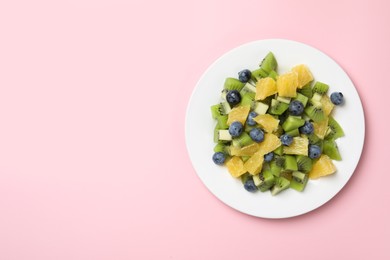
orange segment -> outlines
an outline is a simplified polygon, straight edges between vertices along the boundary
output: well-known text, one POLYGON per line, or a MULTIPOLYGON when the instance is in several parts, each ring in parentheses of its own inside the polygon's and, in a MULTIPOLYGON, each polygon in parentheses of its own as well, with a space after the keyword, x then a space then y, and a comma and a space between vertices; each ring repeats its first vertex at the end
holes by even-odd
POLYGON ((244 167, 245 171, 249 172, 250 174, 255 175, 259 173, 261 171, 264 159, 264 154, 260 152, 257 152, 252 156, 245 162, 244 167))
POLYGON ((268 114, 263 114, 265 115, 259 115, 254 118, 254 121, 261 125, 264 130, 269 133, 271 133, 277 130, 279 124, 279 120, 268 114))
POLYGON ((228 116, 227 124, 229 125, 233 122, 238 121, 242 123, 244 125, 250 110, 250 106, 248 105, 244 105, 246 106, 239 106, 232 109, 228 116))
POLYGON ((332 174, 336 171, 336 168, 333 163, 331 159, 326 155, 322 154, 318 160, 319 161, 315 162, 313 166, 311 171, 309 173, 309 178, 311 179, 315 179, 332 174))
POLYGON ((319 122, 313 122, 314 133, 321 139, 324 139, 325 136, 328 128, 328 122, 329 120, 327 116, 326 119, 319 122))
POLYGON ((321 97, 320 102, 322 104, 322 108, 324 112, 324 113, 327 117, 332 111, 334 107, 334 105, 331 101, 329 97, 325 94, 321 97))
POLYGON ((233 156, 233 157, 229 159, 226 163, 226 165, 230 174, 234 177, 238 177, 245 173, 244 166, 244 164, 241 158, 237 156, 233 156))
POLYGON ((281 141, 280 140, 276 135, 269 133, 265 133, 263 142, 259 143, 259 148, 257 153, 266 154, 272 151, 273 151, 281 145, 281 141))
POLYGON ((296 73, 297 73, 298 79, 298 88, 302 88, 305 85, 310 82, 314 79, 312 74, 306 65, 302 64, 301 64, 292 68, 292 71, 296 73))
POLYGON ((251 156, 259 150, 260 145, 257 143, 252 143, 252 144, 245 146, 241 148, 236 147, 232 146, 230 146, 230 153, 231 155, 244 156, 251 156))
POLYGON ((280 96, 285 97, 296 97, 296 90, 298 86, 299 82, 298 81, 298 77, 297 73, 293 72, 288 72, 284 74, 283 74, 278 77, 276 82, 277 88, 277 90, 280 96))
POLYGON ((295 137, 294 136, 293 141, 290 146, 284 146, 283 148, 283 152, 286 154, 303 155, 308 156, 308 149, 309 141, 307 137, 305 136, 303 137, 295 137))
POLYGON ((263 78, 256 82, 256 94, 255 99, 258 100, 263 100, 267 97, 269 96, 277 93, 277 89, 275 80, 269 77, 265 78, 263 78))

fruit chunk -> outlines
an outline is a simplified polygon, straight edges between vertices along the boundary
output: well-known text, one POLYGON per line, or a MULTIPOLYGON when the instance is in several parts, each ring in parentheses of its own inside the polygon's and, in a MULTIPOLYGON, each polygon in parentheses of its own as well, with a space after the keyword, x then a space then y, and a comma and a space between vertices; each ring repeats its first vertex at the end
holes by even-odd
POLYGON ((321 82, 316 82, 314 86, 313 87, 312 91, 315 93, 317 93, 321 95, 326 94, 329 88, 330 87, 326 84, 321 82))
POLYGON ((320 138, 320 139, 324 139, 326 132, 327 134, 328 126, 328 118, 326 118, 326 119, 320 122, 313 122, 314 134, 320 138))
POLYGON ((296 90, 298 86, 298 77, 296 73, 294 72, 288 72, 279 76, 276 82, 279 95, 283 97, 295 97, 296 95, 296 90))
POLYGON ((321 104, 322 104, 322 108, 324 112, 325 116, 328 116, 332 111, 334 107, 334 105, 331 101, 330 99, 327 95, 323 95, 320 100, 321 104))
POLYGON ((298 172, 299 171, 304 173, 308 173, 312 168, 312 161, 309 157, 300 155, 298 155, 296 159, 297 159, 298 172))
POLYGON ((297 171, 298 169, 298 168, 295 156, 290 155, 286 155, 285 158, 285 162, 284 169, 288 171, 297 171))
POLYGON ((236 178, 240 176, 246 172, 244 169, 244 164, 241 158, 237 156, 232 156, 226 163, 226 165, 230 174, 234 177, 236 177, 236 178))
POLYGON ((301 64, 292 68, 292 71, 297 73, 298 77, 298 88, 302 88, 305 85, 310 82, 314 79, 312 74, 306 65, 302 64, 301 64))
POLYGON ((262 69, 268 73, 269 73, 273 70, 276 70, 277 66, 277 62, 275 58, 273 53, 271 52, 269 52, 262 61, 260 65, 261 69, 262 69))
POLYGON ((294 137, 293 140, 292 144, 289 146, 285 146, 283 147, 283 151, 285 154, 289 154, 302 155, 307 156, 308 154, 308 149, 309 141, 307 137, 305 136, 301 136, 303 137, 294 137))
POLYGON ((341 156, 338 149, 336 142, 332 139, 328 140, 325 140, 323 143, 323 154, 324 154, 328 155, 331 159, 339 161, 341 160, 341 156))
POLYGON ((258 116, 254 118, 254 121, 261 125, 264 130, 269 133, 271 133, 276 130, 277 130, 279 124, 279 120, 268 114, 263 114, 265 115, 258 115, 258 116))
POLYGON ((271 171, 268 169, 263 171, 258 175, 253 176, 253 179, 255 184, 258 188, 260 190, 263 192, 268 190, 273 186, 275 178, 271 171))
POLYGON ((286 103, 275 99, 272 99, 271 102, 271 107, 269 112, 272 114, 276 115, 280 115, 286 111, 289 107, 289 104, 286 103))
POLYGON ((311 171, 309 173, 309 178, 311 179, 315 179, 332 174, 336 171, 336 169, 331 159, 327 155, 323 154, 322 154, 318 160, 314 164, 311 171))
POLYGON ((235 78, 226 78, 225 82, 224 83, 224 89, 231 90, 235 90, 239 91, 244 87, 245 83, 242 82, 235 78))
POLYGON ((261 102, 254 102, 254 104, 253 111, 257 113, 258 114, 266 114, 267 111, 269 107, 270 106, 261 102))
POLYGON ((260 143, 259 146, 258 152, 263 154, 264 155, 276 149, 281 146, 281 142, 279 138, 276 135, 268 133, 265 133, 263 142, 260 143))
POLYGON ((307 116, 315 122, 319 122, 324 120, 326 117, 324 111, 323 111, 321 103, 314 103, 316 104, 310 103, 312 104, 308 104, 304 111, 307 116))
POLYGON ((260 145, 257 143, 253 143, 251 144, 250 144, 241 148, 232 146, 230 146, 230 153, 231 155, 244 156, 251 156, 255 153, 260 149, 260 145))
POLYGON ((263 100, 267 97, 277 93, 276 83, 275 80, 269 77, 265 78, 263 78, 256 82, 256 94, 255 99, 258 100, 263 100))
POLYGON ((345 135, 343 130, 336 120, 331 116, 329 117, 329 121, 328 123, 329 129, 327 130, 326 139, 334 139, 334 140, 345 135))
POLYGON ((285 121, 282 126, 284 130, 285 131, 287 132, 292 130, 297 129, 305 124, 305 120, 299 117, 293 116, 289 116, 285 121))
POLYGON ((282 191, 287 189, 290 185, 290 181, 287 179, 283 177, 277 177, 275 181, 275 183, 271 190, 271 194, 274 195, 275 195, 281 192, 282 191))
POLYGON ((255 175, 259 173, 261 171, 264 159, 264 155, 262 152, 258 151, 245 162, 244 167, 244 171, 246 171, 253 175, 255 175))
POLYGON ((250 106, 248 105, 244 105, 246 106, 239 106, 232 109, 228 116, 227 124, 229 125, 234 122, 237 121, 238 121, 244 125, 250 110, 250 106))

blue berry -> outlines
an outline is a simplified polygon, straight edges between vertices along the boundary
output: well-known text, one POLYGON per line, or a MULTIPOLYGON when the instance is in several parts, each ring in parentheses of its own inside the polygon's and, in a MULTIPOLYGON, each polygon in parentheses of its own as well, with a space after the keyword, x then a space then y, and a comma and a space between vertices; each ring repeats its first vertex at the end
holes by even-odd
POLYGON ((223 165, 226 159, 226 155, 222 152, 217 152, 215 153, 214 153, 212 158, 214 163, 218 165, 223 165))
POLYGON ((304 107, 302 103, 298 100, 293 100, 295 101, 290 102, 289 107, 290 114, 294 115, 295 116, 301 115, 303 113, 304 109, 304 107))
POLYGON ((321 148, 317 145, 309 145, 309 156, 311 159, 315 159, 319 157, 321 154, 321 148))
POLYGON ((264 132, 259 128, 254 128, 250 130, 249 134, 253 141, 257 142, 258 143, 262 142, 264 139, 264 132))
POLYGON ((344 98, 342 93, 340 92, 333 92, 330 97, 332 103, 336 105, 340 105, 344 102, 344 98))
POLYGON ((281 143, 286 146, 292 145, 290 144, 293 142, 293 138, 292 136, 287 134, 282 134, 284 135, 280 136, 281 143))
POLYGON ((264 160, 265 162, 269 162, 273 159, 274 155, 274 154, 275 153, 271 152, 264 155, 264 160))
POLYGON ((252 178, 249 179, 245 182, 244 187, 247 191, 251 192, 255 192, 257 189, 257 188, 252 178))
POLYGON ((241 135, 243 131, 243 126, 241 122, 237 121, 236 121, 232 123, 229 128, 229 132, 232 137, 237 137, 241 135))
POLYGON ((232 90, 228 91, 228 92, 226 96, 226 99, 227 101, 232 107, 236 105, 241 102, 241 97, 240 93, 236 90, 232 90))
POLYGON ((243 70, 238 73, 239 77, 239 81, 243 82, 244 83, 248 82, 250 80, 251 76, 251 71, 247 69, 243 70))
POLYGON ((248 117, 246 123, 247 121, 247 125, 251 126, 255 126, 256 124, 257 123, 253 120, 258 114, 255 112, 253 111, 249 113, 248 117))
POLYGON ((305 124, 303 126, 299 127, 299 129, 300 133, 308 135, 313 133, 314 129, 313 124, 311 122, 307 121, 305 121, 305 124))

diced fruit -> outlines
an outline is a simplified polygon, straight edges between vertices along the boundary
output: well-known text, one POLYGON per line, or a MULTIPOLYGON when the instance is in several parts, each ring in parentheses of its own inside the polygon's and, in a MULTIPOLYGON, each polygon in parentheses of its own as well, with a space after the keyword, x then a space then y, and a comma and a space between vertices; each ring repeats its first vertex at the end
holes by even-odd
POLYGON ((275 181, 275 177, 274 176, 270 170, 263 170, 259 175, 255 175, 254 178, 256 186, 263 192, 267 191, 268 190, 273 186, 275 181), (256 176, 256 181, 255 179, 256 176))
POLYGON ((309 157, 300 155, 299 154, 296 158, 297 161, 298 171, 305 173, 308 173, 312 168, 312 161, 309 157))
POLYGON ((264 155, 276 149, 281 146, 281 142, 277 136, 273 134, 269 133, 265 133, 264 139, 262 143, 259 144, 259 147, 258 152, 264 155))
POLYGON ((328 140, 325 140, 323 143, 323 154, 324 154, 328 155, 331 159, 339 161, 341 160, 341 156, 338 149, 336 142, 332 139, 328 140))
POLYGON ((278 127, 279 123, 279 120, 268 114, 264 114, 266 115, 259 115, 253 119, 266 131, 266 132, 271 133, 275 131, 278 127))
POLYGON ((281 144, 285 145, 283 146, 287 146, 291 145, 292 141, 293 143, 293 138, 292 136, 287 134, 282 134, 284 135, 280 136, 281 144))
POLYGON ((275 181, 275 183, 271 190, 271 194, 274 195, 275 195, 281 192, 282 191, 287 189, 290 185, 290 181, 287 179, 283 177, 277 177, 275 181))
POLYGON ((248 178, 244 184, 244 188, 249 192, 253 192, 257 191, 257 187, 254 182, 253 178, 248 178))
POLYGON ((312 89, 314 93, 317 93, 321 95, 326 94, 329 88, 329 86, 327 84, 320 82, 317 81, 313 87, 313 89, 312 89))
POLYGON ((309 69, 306 65, 301 64, 296 66, 291 69, 294 72, 298 75, 298 88, 301 88, 310 82, 314 79, 312 74, 309 69))
POLYGON ((271 52, 269 52, 262 61, 260 65, 261 68, 268 73, 269 73, 273 70, 276 70, 277 66, 277 62, 275 58, 273 53, 271 52))
POLYGON ((315 159, 319 157, 320 157, 321 153, 321 148, 317 145, 309 145, 308 154, 311 159, 315 159))
POLYGON ((297 162, 295 156, 290 155, 286 155, 285 158, 285 165, 284 169, 290 171, 297 171, 298 169, 297 162))
POLYGON ((255 99, 258 100, 263 100, 267 97, 273 95, 277 93, 277 89, 275 80, 269 77, 265 78, 263 78, 257 81, 256 86, 256 94, 255 99))
POLYGON ((298 90, 299 92, 300 93, 310 99, 311 97, 312 99, 313 94, 312 87, 311 89, 311 85, 310 83, 304 86, 300 89, 298 90))
POLYGON ((261 171, 264 159, 264 155, 262 152, 258 151, 245 162, 244 167, 244 171, 246 171, 253 175, 257 174, 261 171))
POLYGON ((257 81, 262 78, 264 78, 268 76, 268 74, 264 69, 260 68, 251 72, 252 74, 252 75, 251 79, 256 82, 257 81))
POLYGON ((329 116, 329 120, 328 124, 329 128, 326 135, 326 139, 334 139, 334 140, 345 135, 343 130, 336 120, 331 116, 329 116))
POLYGON ((223 165, 225 161, 226 157, 226 155, 222 152, 217 152, 213 154, 212 160, 213 160, 215 164, 219 165, 223 165))
POLYGON ((234 137, 238 137, 242 134, 243 130, 243 124, 237 121, 233 122, 229 127, 229 131, 228 129, 230 135, 234 138, 234 137))
POLYGON ((250 106, 248 105, 244 106, 239 106, 232 109, 228 116, 227 124, 229 125, 235 121, 237 121, 241 123, 241 124, 245 124, 247 118, 250 110, 250 106))
POLYGON ((280 96, 285 97, 295 97, 296 95, 296 90, 298 86, 298 77, 296 73, 294 72, 288 72, 279 76, 276 82, 278 93, 280 96))
POLYGON ((314 127, 312 123, 308 121, 305 121, 305 124, 299 128, 300 133, 308 135, 312 134, 314 131, 314 127))
POLYGON ((245 69, 243 70, 238 73, 239 79, 239 81, 245 83, 249 81, 251 77, 251 71, 247 69, 245 69))
POLYGON ((324 120, 319 122, 315 122, 313 123, 313 127, 315 135, 319 137, 320 139, 324 139, 326 133, 328 129, 328 118, 327 118, 324 120))
POLYGON ((272 99, 271 104, 270 113, 276 115, 280 115, 286 111, 289 107, 289 104, 280 101, 275 99, 272 99))
POLYGON ((295 137, 293 138, 293 142, 288 146, 284 146, 283 148, 283 152, 286 154, 302 155, 307 156, 308 154, 308 150, 309 142, 307 137, 305 136, 301 136, 303 137, 295 137))
POLYGON ((250 136, 245 132, 243 132, 239 137, 232 140, 232 145, 236 147, 243 147, 248 145, 252 143, 254 143, 253 142, 250 136))
POLYGON ((246 121, 246 124, 250 126, 255 126, 256 124, 256 123, 253 119, 259 114, 254 111, 251 112, 250 112, 246 121))
POLYGON ((304 105, 298 100, 293 100, 289 105, 289 111, 291 115, 298 116, 302 114, 304 110, 304 105))
POLYGON ((254 142, 260 143, 261 142, 264 140, 264 132, 259 128, 254 128, 250 130, 249 134, 251 138, 254 142))
POLYGON ((230 135, 229 130, 218 130, 218 141, 230 141, 232 140, 232 136, 230 135))
POLYGON ((232 156, 226 163, 226 165, 230 174, 234 177, 236 177, 236 178, 240 176, 246 172, 244 169, 244 164, 241 158, 237 156, 232 156))
POLYGON ((253 109, 254 111, 255 112, 260 115, 261 114, 266 114, 267 111, 269 107, 270 106, 266 104, 261 102, 255 102, 254 105, 253 109))
POLYGON ((340 92, 333 92, 330 97, 331 101, 334 105, 340 105, 344 102, 344 98, 342 93, 340 92))
POLYGON ((255 153, 260 149, 260 145, 257 143, 254 143, 250 144, 241 148, 237 147, 234 147, 230 146, 230 151, 231 155, 244 156, 251 156, 255 153))
POLYGON ((300 127, 305 124, 305 120, 299 117, 291 116, 289 116, 285 121, 282 126, 284 130, 284 131, 288 131, 299 128, 300 127))
POLYGON ((296 100, 300 101, 303 105, 305 108, 307 104, 307 103, 309 99, 309 98, 300 93, 297 93, 297 95, 295 99, 296 100))
POLYGON ((315 122, 319 122, 325 119, 326 117, 321 105, 321 103, 317 104, 310 104, 306 107, 304 111, 307 116, 312 120, 315 122))
POLYGON ((292 173, 292 179, 290 183, 290 188, 294 189, 298 191, 303 191, 308 181, 308 178, 307 174, 301 173, 303 172, 296 171, 292 173))
POLYGON ((321 104, 322 104, 322 108, 324 112, 325 116, 329 116, 329 115, 332 111, 334 107, 334 104, 332 103, 327 95, 323 95, 320 100, 321 104))
POLYGON ((229 90, 226 96, 226 100, 232 108, 233 107, 241 102, 241 95, 238 90, 229 90))
POLYGON ((224 89, 229 90, 235 90, 239 91, 244 87, 245 83, 240 82, 238 79, 232 78, 226 78, 224 85, 224 89))
POLYGON ((323 154, 314 164, 312 169, 309 173, 309 178, 311 179, 315 179, 332 174, 337 171, 332 161, 327 155, 323 154))

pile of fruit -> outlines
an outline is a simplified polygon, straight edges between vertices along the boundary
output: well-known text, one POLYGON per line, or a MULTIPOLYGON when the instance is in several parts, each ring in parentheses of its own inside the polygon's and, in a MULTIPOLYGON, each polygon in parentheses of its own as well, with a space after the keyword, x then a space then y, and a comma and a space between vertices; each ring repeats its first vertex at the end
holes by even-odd
POLYGON ((293 67, 290 71, 280 75, 277 72, 277 61, 271 51, 262 61, 258 69, 251 71, 247 69, 240 71, 237 78, 227 78, 224 83, 221 102, 211 107, 212 117, 217 121, 214 132, 214 154, 212 158, 215 164, 226 165, 229 172, 233 177, 241 179, 245 189, 251 192, 270 190, 273 196, 288 188, 303 191, 309 179, 316 179, 323 176, 333 174, 336 170, 332 160, 342 160, 335 140, 345 135, 338 122, 331 116, 335 105, 341 105, 345 102, 342 93, 335 92, 328 96, 329 85, 319 82, 315 82, 312 74, 307 66, 302 64, 293 67))

